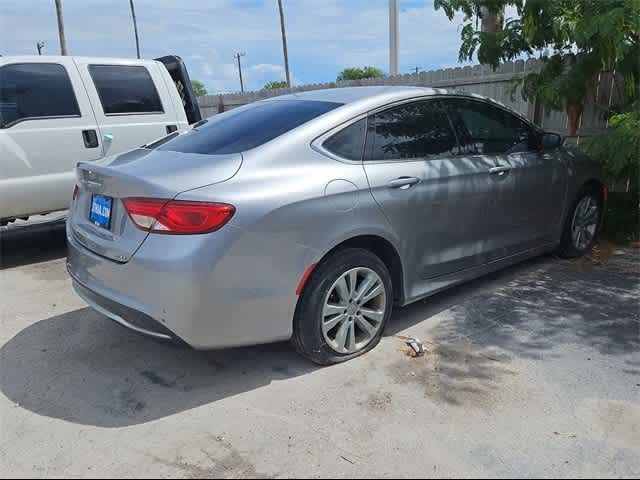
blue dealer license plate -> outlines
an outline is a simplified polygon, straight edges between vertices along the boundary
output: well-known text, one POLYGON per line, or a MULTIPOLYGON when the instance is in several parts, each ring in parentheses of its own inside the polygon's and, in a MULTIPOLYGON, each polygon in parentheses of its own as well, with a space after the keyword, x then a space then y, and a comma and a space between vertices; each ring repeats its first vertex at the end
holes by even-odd
POLYGON ((95 225, 102 228, 109 229, 110 223, 113 199, 111 197, 107 197, 100 195, 93 195, 92 199, 90 217, 91 222, 95 225))

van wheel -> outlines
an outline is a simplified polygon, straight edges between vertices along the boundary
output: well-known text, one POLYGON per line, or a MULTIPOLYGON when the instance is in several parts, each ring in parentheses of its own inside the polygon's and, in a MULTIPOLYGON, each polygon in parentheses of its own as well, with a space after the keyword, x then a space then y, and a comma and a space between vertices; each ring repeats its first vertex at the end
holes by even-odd
POLYGON ((391 278, 386 266, 377 256, 365 249, 349 248, 333 253, 321 263, 312 274, 303 290, 296 309, 292 342, 299 353, 317 364, 328 365, 343 362, 361 355, 371 350, 379 343, 392 310, 393 298, 391 278))
POLYGON ((582 256, 590 252, 595 242, 597 232, 603 213, 603 202, 596 186, 586 185, 580 190, 566 219, 561 241, 560 245, 557 252, 561 257, 568 258, 574 258, 582 256))

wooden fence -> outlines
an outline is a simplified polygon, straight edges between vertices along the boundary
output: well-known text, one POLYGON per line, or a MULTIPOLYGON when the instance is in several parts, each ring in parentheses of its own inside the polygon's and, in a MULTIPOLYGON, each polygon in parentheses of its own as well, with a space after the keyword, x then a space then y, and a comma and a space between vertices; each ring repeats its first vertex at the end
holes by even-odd
MULTIPOLYGON (((567 115, 563 112, 545 111, 540 104, 523 100, 521 93, 521 79, 527 74, 540 68, 540 61, 532 59, 527 61, 506 62, 494 71, 490 67, 478 65, 443 69, 403 75, 360 80, 313 84, 281 89, 205 96, 198 98, 203 117, 208 117, 245 104, 275 96, 298 92, 321 89, 354 86, 391 85, 419 86, 448 89, 459 92, 480 94, 494 99, 514 109, 545 129, 567 134, 567 115)), ((578 135, 573 141, 579 142, 581 137, 590 136, 606 127, 608 107, 619 99, 622 92, 622 86, 611 73, 603 72, 592 87, 586 102, 578 135)))

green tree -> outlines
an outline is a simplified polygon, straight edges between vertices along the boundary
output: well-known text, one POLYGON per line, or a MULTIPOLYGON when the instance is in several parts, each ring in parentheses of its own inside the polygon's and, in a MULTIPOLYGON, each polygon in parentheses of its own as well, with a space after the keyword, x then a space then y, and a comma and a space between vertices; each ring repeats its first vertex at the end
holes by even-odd
POLYGON ((542 69, 524 76, 522 93, 525 99, 538 98, 547 108, 566 111, 569 121, 569 135, 576 135, 585 100, 600 71, 613 71, 625 78, 626 94, 623 109, 630 107, 636 97, 640 78, 640 53, 638 29, 640 14, 640 1, 636 0, 434 0, 435 9, 442 9, 452 21, 456 13, 464 14, 464 23, 461 33, 460 61, 473 60, 476 56, 480 63, 497 67, 500 62, 536 55, 542 60, 542 69), (517 18, 503 18, 507 7, 516 8, 517 18))
POLYGON ((384 76, 384 73, 379 69, 371 66, 367 66, 362 68, 357 67, 347 68, 342 71, 337 77, 337 81, 352 80, 357 80, 371 78, 375 78, 384 76))
POLYGON ((208 94, 207 90, 203 83, 197 80, 192 80, 191 82, 194 93, 196 97, 204 96, 208 94))
POLYGON ((276 89, 287 88, 287 82, 285 81, 271 81, 264 85, 263 89, 276 89))
POLYGON ((604 132, 596 135, 590 139, 586 148, 590 155, 603 162, 609 178, 626 180, 626 191, 640 191, 640 100, 625 112, 612 115, 609 120, 609 128, 604 132))

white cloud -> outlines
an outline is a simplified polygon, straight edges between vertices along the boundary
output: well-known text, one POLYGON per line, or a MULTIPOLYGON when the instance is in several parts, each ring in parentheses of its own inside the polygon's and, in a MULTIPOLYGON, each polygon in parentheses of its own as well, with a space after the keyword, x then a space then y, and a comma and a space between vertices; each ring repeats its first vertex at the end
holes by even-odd
MULTIPOLYGON (((258 89, 268 81, 285 79, 277 2, 270 0, 197 0, 177 2, 173 0, 135 0, 143 57, 150 58, 176 53, 184 58, 192 77, 203 82, 210 92, 239 90, 239 80, 233 54, 238 51, 248 53, 242 58, 246 89, 258 89)), ((287 30, 291 71, 294 84, 330 81, 345 67, 371 65, 388 70, 388 0, 285 0, 287 30)), ((135 47, 128 2, 107 0, 64 0, 64 9, 70 54, 98 56, 134 56, 135 47)), ((400 54, 401 70, 406 71, 417 65, 424 69, 456 64, 459 44, 458 19, 450 23, 443 12, 435 12, 431 1, 400 0, 400 54)), ((3 5, 0 20, 0 54, 34 54, 36 41, 46 41, 45 53, 53 54, 58 52, 57 32, 53 2, 41 0, 1 0, 3 5)))

